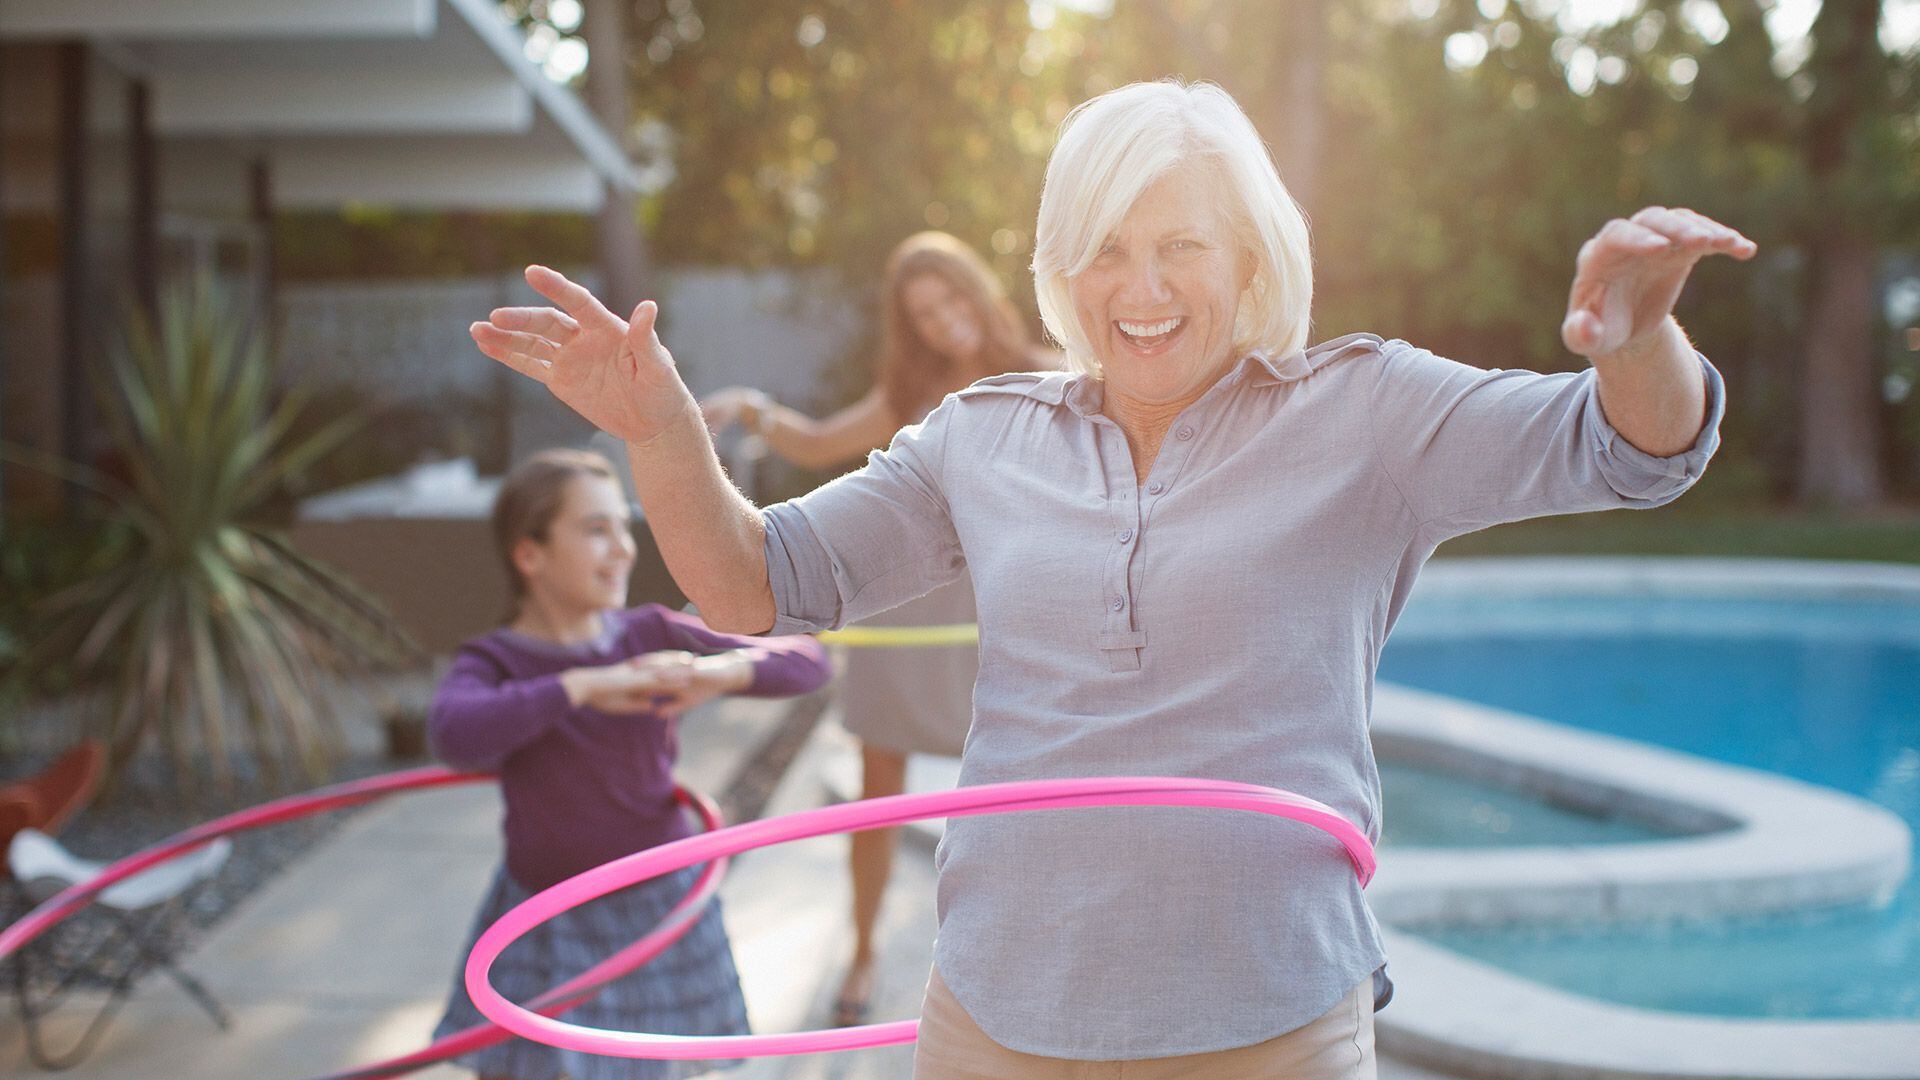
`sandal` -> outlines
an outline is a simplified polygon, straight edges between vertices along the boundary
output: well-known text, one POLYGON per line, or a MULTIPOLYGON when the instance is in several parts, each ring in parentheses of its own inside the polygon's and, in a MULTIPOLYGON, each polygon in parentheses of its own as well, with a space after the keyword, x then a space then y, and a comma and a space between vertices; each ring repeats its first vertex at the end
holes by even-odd
POLYGON ((870 1011, 870 1002, 862 999, 848 998, 840 998, 834 1003, 831 1020, 831 1027, 848 1027, 861 1025, 867 1021, 870 1011))
POLYGON ((875 974, 870 960, 866 966, 856 969, 849 970, 832 1008, 831 1023, 834 1027, 856 1026, 866 1022, 870 1011, 870 1000, 875 980, 875 974))

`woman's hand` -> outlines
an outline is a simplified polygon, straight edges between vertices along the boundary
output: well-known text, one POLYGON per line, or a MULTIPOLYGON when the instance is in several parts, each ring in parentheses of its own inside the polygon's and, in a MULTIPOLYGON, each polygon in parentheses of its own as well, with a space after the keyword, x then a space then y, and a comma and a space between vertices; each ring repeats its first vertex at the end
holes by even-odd
POLYGON ((1648 207, 1628 218, 1612 220, 1581 248, 1561 335, 1568 350, 1587 357, 1635 353, 1660 340, 1678 297, 1695 263, 1711 254, 1724 254, 1743 260, 1753 258, 1758 246, 1736 231, 1686 208, 1648 207))
POLYGON ((616 317, 585 289, 545 266, 529 266, 525 278, 534 289, 561 309, 514 307, 495 309, 487 322, 472 323, 469 331, 482 353, 546 385, 554 395, 600 429, 629 443, 644 443, 665 431, 695 405, 678 374, 672 358, 653 331, 658 305, 643 300, 628 322, 616 317))
POLYGON ((752 433, 758 434, 764 421, 775 405, 771 397, 759 390, 745 387, 728 387, 701 400, 699 404, 708 427, 717 434, 736 422, 752 433))

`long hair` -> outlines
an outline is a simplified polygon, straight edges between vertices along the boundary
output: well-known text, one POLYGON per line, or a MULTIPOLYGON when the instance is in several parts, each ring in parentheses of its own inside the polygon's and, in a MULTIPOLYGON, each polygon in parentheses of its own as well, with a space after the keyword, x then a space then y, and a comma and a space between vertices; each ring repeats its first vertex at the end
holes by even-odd
POLYGON ((589 476, 618 481, 612 465, 602 455, 585 450, 553 449, 538 452, 513 470, 503 482, 492 509, 491 524, 495 543, 513 595, 507 620, 515 618, 526 593, 526 583, 513 560, 513 550, 523 538, 546 543, 550 529, 563 506, 567 485, 576 477, 589 476))
POLYGON ((886 265, 882 347, 877 378, 889 407, 901 424, 912 422, 941 396, 961 388, 976 377, 1033 367, 1033 341, 998 278, 972 246, 945 232, 927 231, 910 236, 895 248, 886 265), (917 333, 906 308, 904 297, 906 283, 928 273, 936 276, 972 305, 983 326, 983 355, 972 370, 932 349, 917 333))

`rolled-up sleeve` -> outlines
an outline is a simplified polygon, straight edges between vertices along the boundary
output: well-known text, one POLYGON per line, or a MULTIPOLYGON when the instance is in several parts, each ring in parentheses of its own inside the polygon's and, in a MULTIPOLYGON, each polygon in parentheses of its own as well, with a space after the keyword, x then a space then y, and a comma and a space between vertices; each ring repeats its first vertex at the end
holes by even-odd
POLYGON ((922 423, 901 430, 886 450, 873 452, 865 466, 801 497, 764 509, 765 555, 778 616, 770 633, 787 634, 835 628, 902 604, 957 578, 965 565, 940 476, 951 433, 955 400, 950 398, 922 423))
POLYGON ((1705 384, 1707 402, 1705 424, 1690 448, 1676 455, 1661 457, 1640 450, 1619 434, 1606 417, 1590 371, 1585 373, 1589 388, 1584 406, 1587 420, 1597 439, 1596 466, 1615 492, 1639 506, 1656 506, 1672 501, 1699 479, 1719 445, 1719 428, 1724 412, 1724 387, 1721 375, 1703 355, 1696 353, 1705 384))
POLYGON ((1669 457, 1653 456, 1631 445, 1604 416, 1593 372, 1546 374, 1523 371, 1486 371, 1447 360, 1397 340, 1385 344, 1369 417, 1376 452, 1385 472, 1422 526, 1446 537, 1522 518, 1616 508, 1649 508, 1674 500, 1700 477, 1719 443, 1718 429, 1724 409, 1724 389, 1719 372, 1699 356, 1707 397, 1707 419, 1692 447, 1669 457))

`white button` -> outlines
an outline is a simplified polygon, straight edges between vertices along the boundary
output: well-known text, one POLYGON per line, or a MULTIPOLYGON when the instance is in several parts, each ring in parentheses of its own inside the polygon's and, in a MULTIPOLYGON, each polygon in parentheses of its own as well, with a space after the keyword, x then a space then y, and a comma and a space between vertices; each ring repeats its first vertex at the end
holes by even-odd
POLYGON ((1130 529, 1124 529, 1119 533, 1118 538, 1119 542, 1123 544, 1129 543, 1133 536, 1133 531, 1130 529))
POLYGON ((1110 606, 1113 611, 1118 612, 1123 610, 1125 606, 1124 598, 1116 597, 1111 600, 1110 606))
POLYGON ((1149 485, 1148 490, 1149 495, 1158 495, 1166 489, 1163 483, 1156 481, 1149 485))
POLYGON ((1178 439, 1184 441, 1192 438, 1194 431, 1190 426, 1183 426, 1177 430, 1176 435, 1178 439))

